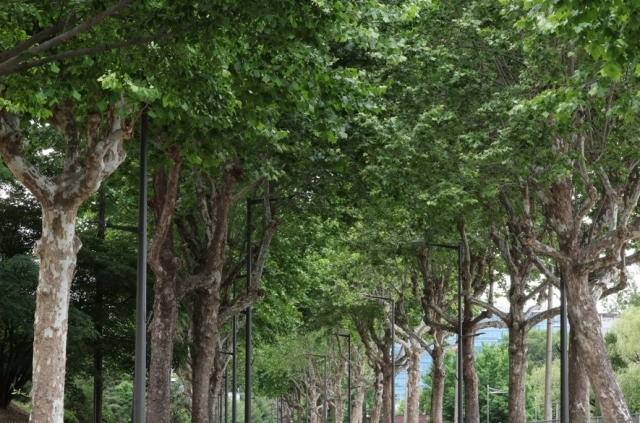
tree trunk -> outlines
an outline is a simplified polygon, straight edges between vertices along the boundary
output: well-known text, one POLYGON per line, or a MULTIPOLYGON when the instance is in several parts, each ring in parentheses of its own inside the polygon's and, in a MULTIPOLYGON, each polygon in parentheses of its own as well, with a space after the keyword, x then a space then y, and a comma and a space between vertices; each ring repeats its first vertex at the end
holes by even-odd
POLYGON ((443 343, 444 334, 442 330, 435 330, 433 336, 434 345, 430 353, 432 358, 431 387, 432 385, 431 398, 430 423, 443 423, 443 405, 445 386, 446 367, 445 366, 445 353, 443 343))
POLYGON ((36 244, 35 253, 40 262, 39 279, 36 297, 36 308, 34 330, 33 386, 31 392, 31 404, 38 404, 31 411, 30 421, 41 423, 62 423, 64 412, 64 397, 67 331, 70 294, 70 289, 76 264, 76 256, 82 244, 75 234, 75 221, 78 207, 50 206, 43 206, 42 217, 43 228, 42 237, 36 244))
MULTIPOLYGON (((581 423, 589 423, 590 419, 590 385, 588 375, 583 361, 578 354, 578 339, 576 335, 576 331, 572 330, 569 333, 569 361, 568 366, 569 382, 569 418, 570 422, 581 423)), ((572 322, 569 326, 573 327, 572 322)))
POLYGON ((381 369, 376 369, 375 379, 374 384, 374 394, 372 407, 370 417, 370 423, 381 423, 381 415, 383 404, 383 377, 381 369))
POLYGON ((65 146, 63 171, 54 177, 43 175, 26 157, 24 146, 24 136, 20 131, 20 116, 0 109, 0 151, 5 163, 14 176, 32 193, 42 207, 42 236, 35 246, 35 254, 40 260, 39 278, 36 296, 36 310, 34 326, 33 373, 31 421, 41 423, 51 422, 62 423, 64 411, 64 394, 66 355, 66 342, 71 284, 81 243, 75 234, 75 224, 78 208, 90 195, 98 190, 102 181, 112 174, 123 161, 126 155, 122 146, 123 141, 131 136, 131 129, 115 112, 116 107, 109 107, 109 124, 105 131, 106 137, 98 139, 99 115, 91 115, 89 119, 87 146, 81 158, 81 139, 77 121, 70 99, 60 101, 52 110, 51 121, 63 137, 65 146))
POLYGON ((508 409, 509 421, 514 422, 526 422, 526 372, 527 368, 526 343, 526 325, 522 314, 522 310, 516 311, 512 309, 511 313, 513 317, 509 330, 509 402, 508 409))
POLYGON ((178 305, 175 295, 175 276, 171 276, 169 280, 156 279, 152 321, 149 328, 151 334, 150 345, 151 355, 149 367, 149 384, 147 406, 147 423, 166 423, 170 421, 170 383, 175 325, 177 318, 178 305))
POLYGON ((208 423, 210 419, 208 408, 209 402, 210 390, 212 383, 212 374, 219 338, 219 331, 217 319, 220 301, 218 287, 211 286, 201 290, 197 291, 198 296, 194 309, 194 341, 195 353, 193 357, 192 372, 193 387, 192 400, 192 423, 208 423))
POLYGON ((405 411, 406 419, 406 423, 418 423, 419 409, 420 385, 420 361, 423 348, 419 345, 413 345, 414 348, 412 349, 407 370, 407 385, 408 391, 406 397, 406 407, 405 411))
MULTIPOLYGON (((478 377, 475 368, 475 355, 474 338, 475 328, 472 332, 465 327, 464 333, 465 335, 462 340, 463 346, 463 369, 464 391, 464 419, 465 423, 480 423, 479 402, 478 377)), ((465 310, 469 310, 472 306, 469 304, 465 310)))
POLYGON ((363 423, 363 408, 366 392, 366 386, 357 386, 355 397, 352 404, 351 419, 351 423, 363 423))
POLYGON ((173 345, 178 312, 177 279, 181 264, 174 251, 174 241, 172 225, 173 212, 177 198, 181 161, 176 153, 174 157, 174 164, 167 173, 163 167, 155 171, 153 179, 154 191, 152 211, 154 215, 155 225, 154 238, 149 248, 148 261, 156 278, 154 289, 153 319, 149 327, 151 356, 149 367, 149 386, 147 400, 146 423, 168 423, 170 419, 170 401, 171 369, 173 353, 173 345))
MULTIPOLYGON (((394 382, 392 379, 392 369, 390 361, 385 360, 385 365, 382 368, 382 373, 383 377, 382 381, 383 393, 382 391, 383 399, 383 405, 384 413, 382 417, 382 423, 389 423, 393 422, 394 416, 394 412, 392 404, 392 391, 391 387, 394 382)), ((385 358, 387 356, 385 353, 385 358)))
POLYGON ((626 423, 631 422, 631 416, 623 395, 615 376, 605 348, 597 307, 588 283, 587 275, 574 274, 571 269, 564 269, 567 290, 567 301, 568 311, 572 324, 571 331, 575 333, 577 349, 577 356, 583 361, 597 400, 600 405, 605 421, 612 423, 626 423))

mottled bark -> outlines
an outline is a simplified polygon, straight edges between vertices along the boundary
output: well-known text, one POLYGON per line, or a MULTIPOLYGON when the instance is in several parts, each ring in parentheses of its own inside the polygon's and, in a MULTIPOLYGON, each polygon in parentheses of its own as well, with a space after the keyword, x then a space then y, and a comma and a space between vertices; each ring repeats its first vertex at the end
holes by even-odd
POLYGON ((575 333, 578 358, 583 362, 604 417, 606 421, 614 423, 627 423, 631 421, 631 416, 607 354, 602 333, 597 307, 587 280, 587 275, 577 275, 570 272, 566 272, 568 312, 572 321, 571 331, 575 333))
MULTIPOLYGON (((569 420, 573 423, 590 423, 590 386, 589 377, 583 361, 578 353, 578 339, 574 330, 569 330, 569 349, 568 353, 569 357, 568 369, 569 381, 569 420)), ((569 326, 573 327, 571 321, 569 326)))
MULTIPOLYGON (((380 368, 376 368, 374 371, 375 373, 374 386, 374 391, 372 408, 370 411, 370 419, 368 423, 381 423, 383 404, 383 381, 384 377, 380 368)), ((388 423, 385 420, 384 423, 388 423)))
POLYGON ((475 327, 471 327, 465 325, 465 336, 463 339, 463 363, 464 363, 462 375, 464 383, 464 419, 465 423, 480 423, 479 393, 478 378, 475 368, 475 354, 474 337, 469 335, 475 334, 475 327))
POLYGON ((431 381, 432 393, 431 400, 430 423, 443 423, 443 404, 444 398, 446 370, 445 365, 444 334, 442 330, 433 331, 433 346, 430 352, 432 360, 431 381))
POLYGON ((405 413, 406 417, 406 423, 418 423, 419 411, 420 383, 420 359, 424 349, 421 347, 417 348, 413 348, 410 353, 407 370, 407 386, 408 390, 406 398, 406 409, 405 413))
MULTIPOLYGON (((192 423, 207 423, 211 421, 209 409, 211 385, 215 386, 220 382, 212 380, 212 374, 220 336, 217 319, 219 307, 219 291, 217 287, 211 286, 197 291, 193 318, 194 334, 194 348, 192 370, 193 389, 192 394, 192 423)), ((213 399, 218 398, 214 395, 213 399)))
POLYGON ((527 348, 526 343, 526 338, 527 332, 523 316, 519 316, 520 323, 510 325, 509 330, 509 385, 508 389, 509 393, 509 404, 508 406, 509 420, 514 422, 518 421, 522 422, 526 421, 526 381, 527 359, 526 352, 527 348))
POLYGON ((149 328, 151 334, 150 341, 151 356, 149 366, 149 386, 147 400, 147 423, 168 423, 170 419, 170 385, 173 345, 178 312, 179 300, 176 294, 177 279, 181 264, 174 250, 174 240, 172 228, 173 211, 177 200, 181 163, 178 154, 173 152, 174 164, 168 173, 162 167, 156 170, 153 177, 154 193, 151 210, 154 216, 156 229, 149 250, 148 261, 156 277, 154 291, 153 318, 149 328))
POLYGON ((76 256, 81 244, 75 233, 75 221, 77 209, 64 210, 43 207, 43 227, 42 236, 35 248, 35 254, 40 261, 39 282, 36 294, 36 308, 34 331, 33 383, 31 393, 31 401, 38 406, 32 408, 30 421, 40 423, 51 422, 62 423, 64 411, 64 397, 66 350, 70 288, 76 264, 76 256))
POLYGON ((52 111, 52 122, 62 136, 65 146, 64 167, 62 173, 54 177, 45 176, 27 158, 24 149, 24 137, 20 129, 20 117, 5 110, 0 110, 0 151, 5 163, 14 176, 35 196, 42 208, 42 236, 35 246, 35 254, 40 262, 34 329, 32 405, 30 421, 41 423, 62 423, 64 407, 64 385, 66 358, 66 345, 70 289, 77 257, 81 244, 75 233, 77 209, 90 195, 98 190, 102 181, 112 174, 125 158, 122 142, 131 135, 131 128, 124 125, 122 119, 114 113, 115 107, 109 108, 109 123, 104 130, 106 137, 98 138, 98 131, 90 131, 100 126, 99 116, 93 115, 88 119, 87 147, 81 151, 81 136, 71 102, 63 99, 52 111))

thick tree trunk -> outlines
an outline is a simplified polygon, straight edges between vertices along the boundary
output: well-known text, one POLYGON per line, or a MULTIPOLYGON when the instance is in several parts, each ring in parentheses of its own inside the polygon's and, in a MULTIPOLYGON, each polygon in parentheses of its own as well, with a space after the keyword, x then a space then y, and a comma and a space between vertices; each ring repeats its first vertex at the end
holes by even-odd
POLYGON ((365 398, 366 390, 366 386, 358 386, 352 403, 351 419, 351 423, 363 423, 363 407, 365 398))
POLYGON ((219 339, 219 331, 217 319, 220 301, 218 288, 213 286, 197 291, 198 296, 194 310, 194 339, 195 353, 193 357, 192 372, 193 389, 192 398, 192 423, 208 423, 210 419, 208 408, 210 389, 213 381, 211 377, 219 339))
POLYGON ((170 421, 170 382, 174 335, 177 318, 178 305, 175 295, 175 275, 168 282, 157 278, 153 309, 153 319, 149 328, 151 335, 150 343, 151 357, 149 367, 149 384, 147 404, 147 423, 166 423, 170 421))
POLYGON ((518 313, 512 310, 512 316, 515 316, 509 329, 509 410, 508 408, 509 421, 514 422, 526 422, 526 404, 525 404, 527 360, 526 351, 526 326, 522 312, 518 313), (517 317, 521 318, 516 321, 517 317))
MULTIPOLYGON (((576 335, 576 331, 572 330, 569 333, 569 361, 568 365, 569 383, 569 418, 570 422, 581 423, 589 423, 590 419, 590 386, 588 374, 583 361, 578 354, 578 339, 576 335)), ((573 327, 572 322, 569 326, 573 327)))
MULTIPOLYGON (((393 381, 392 378, 392 369, 390 364, 382 367, 383 381, 382 380, 383 388, 383 405, 384 413, 382 417, 382 423, 389 423, 393 422, 394 414, 392 403, 392 389, 391 389, 393 381)), ((391 362, 385 360, 385 364, 391 362)), ((386 359, 386 353, 385 356, 386 359)))
POLYGON ((377 369, 376 374, 376 378, 374 382, 374 394, 372 408, 370 414, 370 423, 381 423, 381 418, 383 403, 383 376, 381 371, 377 369))
POLYGON ((343 419, 344 411, 343 407, 344 399, 344 393, 342 387, 342 381, 346 372, 347 368, 347 361, 341 362, 337 361, 338 371, 334 380, 335 381, 334 385, 333 406, 334 413, 333 414, 333 421, 342 423, 343 419))
POLYGON ((31 421, 41 423, 63 423, 64 397, 67 325, 71 284, 81 243, 75 234, 75 222, 78 208, 91 194, 98 190, 102 181, 114 172, 126 156, 122 146, 123 140, 130 137, 132 131, 115 112, 115 106, 109 109, 109 124, 105 131, 106 137, 98 139, 99 115, 90 115, 87 127, 87 146, 82 157, 81 138, 77 120, 70 100, 62 100, 53 108, 51 121, 63 138, 65 147, 63 171, 53 179, 43 174, 27 159, 24 148, 24 137, 20 130, 20 116, 0 109, 0 151, 5 163, 14 176, 35 196, 42 208, 42 236, 36 245, 35 252, 40 261, 39 281, 36 296, 36 310, 34 328, 33 375, 31 421))
POLYGON ((583 361, 597 400, 601 407, 605 421, 612 423, 626 423, 631 422, 631 416, 607 355, 601 328, 597 307, 588 283, 588 279, 586 275, 573 274, 569 268, 565 273, 567 293, 568 312, 572 323, 571 332, 575 331, 578 358, 583 361))
POLYGON ((406 397, 406 408, 405 412, 406 418, 406 423, 418 423, 419 409, 420 385, 420 360, 423 349, 418 345, 412 349, 407 370, 407 385, 408 391, 406 397))
POLYGON ((443 343, 444 333, 440 330, 436 330, 433 335, 434 344, 430 354, 432 358, 431 387, 432 387, 431 398, 430 423, 443 423, 443 406, 445 386, 446 367, 445 366, 445 353, 443 343))
POLYGON ((82 244, 75 234, 75 223, 77 208, 61 206, 43 206, 42 219, 43 225, 42 236, 34 249, 40 263, 39 280, 36 297, 36 308, 34 330, 33 386, 31 392, 31 402, 39 406, 32 408, 30 421, 40 423, 62 423, 64 412, 64 397, 67 331, 70 294, 70 289, 76 264, 76 256, 82 244))
POLYGON ((479 401, 478 378, 475 368, 475 354, 474 339, 473 335, 475 331, 470 331, 465 328, 463 340, 463 363, 464 397, 464 419, 465 423, 480 423, 479 401))

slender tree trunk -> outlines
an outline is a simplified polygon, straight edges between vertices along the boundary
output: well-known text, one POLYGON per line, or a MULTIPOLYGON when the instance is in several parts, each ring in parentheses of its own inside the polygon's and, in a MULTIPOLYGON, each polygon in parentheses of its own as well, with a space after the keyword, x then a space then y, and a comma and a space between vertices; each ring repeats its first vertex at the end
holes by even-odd
POLYGON ((522 314, 522 310, 516 311, 512 309, 511 313, 513 317, 509 330, 509 410, 508 408, 509 421, 514 422, 526 422, 526 372, 527 368, 526 343, 526 325, 522 314))
POLYGON ((444 334, 442 330, 436 330, 433 334, 433 339, 434 343, 430 354, 432 358, 432 370, 431 375, 432 389, 430 417, 430 423, 443 423, 443 404, 444 398, 446 370, 445 365, 445 353, 443 343, 444 334))
POLYGON ((197 291, 198 296, 194 310, 194 341, 195 351, 192 368, 193 391, 192 396, 192 423, 208 423, 210 419, 208 410, 210 389, 214 381, 211 380, 219 338, 219 332, 217 319, 220 301, 218 287, 211 287, 197 291))
POLYGON ((407 370, 407 385, 408 391, 406 397, 406 407, 405 411, 406 419, 406 423, 418 423, 419 411, 420 383, 420 363, 421 355, 424 350, 420 345, 414 345, 409 358, 409 364, 407 370))
POLYGON ((40 423, 59 423, 63 422, 64 406, 63 400, 64 396, 66 353, 66 343, 68 327, 68 317, 71 284, 75 270, 77 253, 82 244, 75 234, 76 207, 43 206, 42 217, 43 228, 42 237, 36 244, 35 253, 40 262, 39 281, 36 296, 36 310, 34 328, 34 355, 33 364, 34 374, 31 398, 33 404, 39 404, 31 410, 30 421, 40 423))

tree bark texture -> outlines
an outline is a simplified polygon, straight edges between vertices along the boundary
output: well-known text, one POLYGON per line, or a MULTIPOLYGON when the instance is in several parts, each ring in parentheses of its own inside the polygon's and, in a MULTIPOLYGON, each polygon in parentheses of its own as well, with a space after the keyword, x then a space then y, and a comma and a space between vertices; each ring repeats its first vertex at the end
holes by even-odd
MULTIPOLYGON (((383 382, 384 378, 381 370, 378 366, 375 370, 374 391, 373 401, 372 408, 370 414, 370 423, 381 423, 383 404, 383 382)), ((383 423, 387 423, 386 421, 383 423)))
POLYGON ((583 362, 606 421, 614 423, 626 423, 631 422, 631 416, 620 387, 615 377, 612 366, 607 354, 602 333, 598 310, 589 285, 587 275, 579 275, 570 271, 565 273, 567 288, 567 297, 568 311, 572 324, 571 330, 574 334, 577 347, 577 357, 583 362))
POLYGON ((480 423, 479 398, 478 377, 475 368, 475 356, 474 337, 469 335, 475 334, 475 325, 472 332, 465 325, 465 336, 462 340, 463 344, 463 361, 464 365, 462 375, 464 382, 464 419, 465 423, 480 423))
POLYGON ((520 316, 519 322, 514 321, 510 326, 509 331, 509 398, 508 414, 509 412, 509 421, 526 421, 526 382, 527 358, 526 353, 527 349, 526 340, 527 334, 524 316, 520 316))
POLYGON ((444 334, 442 330, 433 331, 433 346, 430 352, 432 360, 431 382, 432 390, 431 402, 430 419, 431 423, 443 423, 443 407, 445 384, 446 369, 445 365, 444 334))
MULTIPOLYGON (((579 423, 590 423, 590 384, 588 374, 583 361, 577 352, 578 350, 578 339, 574 330, 569 330, 569 361, 568 365, 569 385, 569 421, 579 423)), ((571 321, 569 326, 573 327, 571 321)))
POLYGON ((193 373, 192 378, 193 383, 192 404, 192 423, 206 423, 212 420, 209 412, 210 388, 218 382, 211 379, 214 365, 214 358, 218 356, 219 331, 217 318, 220 304, 219 291, 216 287, 212 286, 196 291, 196 296, 193 319, 194 349, 192 369, 193 373))
POLYGON ((420 345, 414 345, 414 347, 411 351, 408 362, 407 375, 407 385, 408 391, 406 395, 406 409, 405 413, 406 417, 406 423, 418 423, 419 413, 420 381, 420 362, 421 356, 424 350, 420 345))
POLYGON ((173 349, 179 302, 177 294, 177 281, 181 263, 174 250, 174 240, 172 226, 173 211, 177 200, 181 160, 174 151, 174 163, 168 172, 163 168, 155 170, 153 178, 154 194, 151 208, 156 226, 153 239, 149 248, 148 260, 156 278, 154 290, 153 319, 149 328, 151 334, 150 345, 151 355, 149 367, 149 385, 147 401, 147 423, 168 423, 170 419, 170 384, 173 349))
POLYGON ((81 243, 75 233, 76 217, 79 206, 93 193, 99 189, 101 182, 114 172, 126 157, 121 143, 131 135, 131 129, 114 113, 115 107, 109 107, 109 123, 105 129, 106 136, 99 139, 100 115, 90 115, 87 124, 87 146, 83 153, 79 125, 70 100, 63 100, 53 108, 51 121, 63 137, 65 148, 63 172, 54 177, 45 176, 27 159, 24 149, 24 137, 20 129, 20 117, 0 109, 0 152, 9 170, 34 196, 42 208, 42 236, 35 246, 35 254, 40 262, 34 329, 32 406, 30 421, 40 423, 63 423, 67 328, 71 284, 81 243))
POLYGON ((80 240, 75 236, 75 223, 77 208, 65 211, 66 207, 51 209, 43 206, 43 229, 42 236, 35 248, 35 253, 40 262, 39 281, 36 296, 36 309, 34 331, 33 383, 31 393, 31 400, 34 405, 29 421, 41 423, 50 422, 62 423, 64 413, 64 398, 66 351, 70 289, 76 263, 76 256, 81 246, 80 240))

